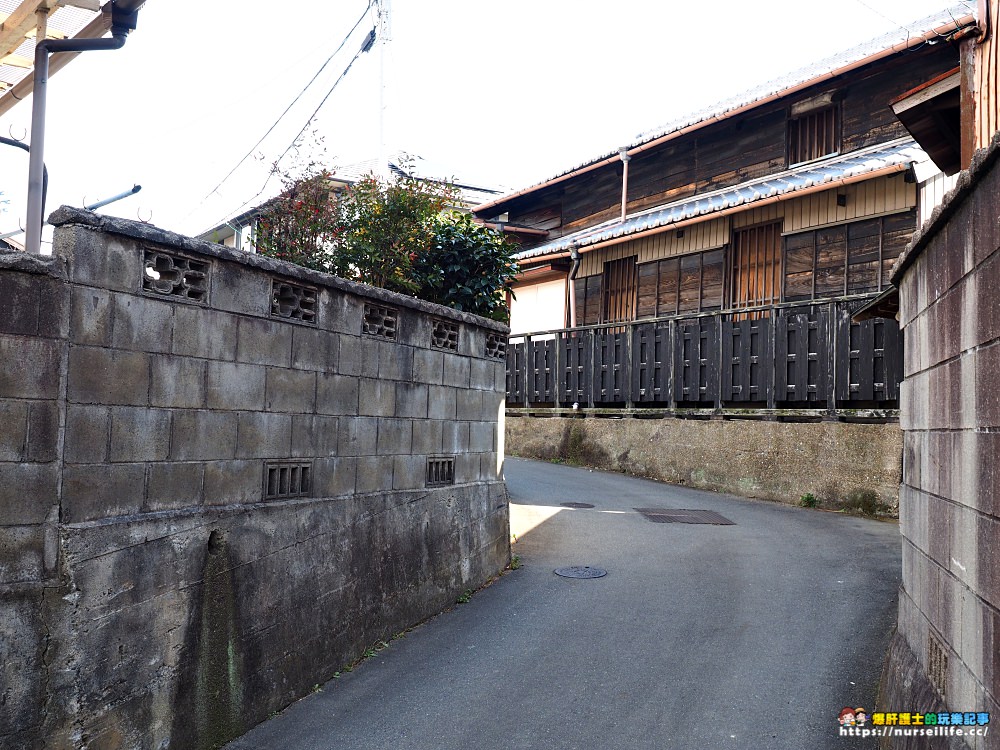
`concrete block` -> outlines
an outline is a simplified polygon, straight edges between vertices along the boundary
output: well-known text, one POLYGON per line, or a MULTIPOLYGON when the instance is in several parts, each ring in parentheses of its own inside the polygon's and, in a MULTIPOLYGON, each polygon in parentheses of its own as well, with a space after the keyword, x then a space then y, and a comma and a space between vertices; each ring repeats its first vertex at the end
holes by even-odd
POLYGON ((317 297, 317 315, 319 327, 326 330, 355 336, 359 335, 362 327, 363 311, 363 300, 353 295, 349 296, 337 290, 323 289, 317 297))
POLYGON ((177 408, 203 408, 206 402, 206 379, 205 374, 206 364, 205 360, 173 355, 160 356, 154 355, 150 359, 150 376, 149 399, 150 405, 177 408))
POLYGON ((63 280, 46 277, 39 277, 38 287, 39 295, 38 324, 38 335, 47 338, 65 338, 69 335, 70 303, 70 288, 63 280))
POLYGON ((498 421, 504 412, 505 404, 505 393, 502 389, 500 392, 492 391, 483 391, 482 396, 483 401, 482 408, 482 420, 487 421, 494 422, 498 421))
POLYGON ((19 401, 0 401, 0 461, 7 462, 20 462, 24 457, 27 451, 28 429, 28 403, 19 401))
POLYGON ((378 426, 378 420, 370 417, 345 417, 338 420, 338 454, 342 456, 370 456, 376 453, 378 426))
POLYGON ((288 458, 291 454, 292 415, 266 412, 244 412, 239 414, 239 431, 236 458, 288 458))
POLYGON ((359 406, 358 395, 359 391, 358 378, 351 376, 323 373, 319 373, 317 384, 317 400, 316 411, 321 414, 342 415, 357 415, 359 406))
POLYGON ((415 349, 413 353, 414 360, 413 367, 413 381, 418 382, 439 385, 443 382, 444 372, 444 352, 425 349, 415 349))
POLYGON ((267 368, 266 377, 266 385, 265 408, 270 411, 300 413, 313 413, 316 409, 316 391, 317 373, 310 371, 304 371, 281 368, 267 368))
POLYGON ((149 355, 145 353, 74 346, 69 351, 68 400, 74 403, 144 405, 148 399, 149 367, 149 355))
POLYGON ((171 431, 171 412, 167 410, 130 407, 116 407, 111 410, 111 433, 109 461, 125 463, 166 460, 170 451, 171 431))
POLYGON ((456 419, 457 411, 457 389, 445 386, 430 386, 428 396, 428 417, 432 419, 448 420, 452 420, 456 419))
POLYGON ((413 377, 413 348, 393 342, 379 342, 378 347, 378 377, 383 380, 411 381, 413 377))
POLYGON ((42 524, 53 506, 59 505, 58 488, 59 466, 54 462, 42 464, 26 463, 0 464, 0 526, 42 524))
POLYGON ((292 443, 291 452, 292 457, 323 457, 336 456, 338 452, 338 421, 337 417, 305 415, 293 415, 292 419, 291 438, 292 443))
POLYGON ((355 492, 357 473, 357 457, 341 457, 317 459, 314 463, 314 472, 313 479, 314 493, 316 497, 339 497, 351 495, 355 492))
POLYGON ((359 405, 358 414, 364 416, 394 416, 396 408, 396 391, 394 383, 375 379, 362 378, 359 382, 359 405))
POLYGON ((412 450, 414 454, 421 454, 425 455, 438 453, 442 452, 442 438, 443 422, 436 420, 422 419, 413 421, 412 434, 412 450))
POLYGON ((395 456, 372 456, 361 456, 356 459, 357 470, 356 493, 361 494, 384 492, 388 487, 392 487, 394 460, 395 456))
POLYGON ((172 424, 170 460, 209 460, 230 459, 236 457, 237 425, 237 415, 233 413, 205 411, 179 411, 174 414, 172 424))
POLYGON ((64 472, 62 490, 62 520, 66 523, 75 523, 137 514, 143 505, 145 478, 145 464, 113 464, 109 465, 89 465, 67 466, 64 472))
POLYGON ((143 251, 135 240, 102 233, 84 227, 77 226, 65 228, 64 241, 73 249, 69 254, 69 277, 72 282, 122 292, 135 293, 140 289, 144 272, 144 262, 143 251))
MULTIPOLYGON (((976 356, 974 410, 974 424, 977 429, 987 427, 994 428, 1000 426, 1000 393, 997 388, 998 376, 1000 372, 1000 342, 981 348, 971 356, 976 356)), ((984 306, 997 304, 993 301, 984 306)))
POLYGON ((480 478, 485 481, 503 481, 502 469, 498 461, 498 454, 495 452, 486 452, 480 454, 481 465, 480 470, 480 478))
POLYGON ((172 347, 173 315, 176 303, 168 302, 131 295, 117 294, 112 298, 113 316, 112 344, 115 348, 145 352, 170 352, 172 347))
POLYGON ((457 454, 469 451, 470 437, 470 425, 466 422, 444 422, 442 426, 442 452, 446 454, 457 454))
POLYGON ((10 584, 34 582, 42 582, 45 578, 44 553, 44 528, 40 526, 16 526, 0 528, 0 584, 10 584))
POLYGON ((222 505, 245 504, 261 502, 263 490, 263 462, 259 460, 236 460, 232 461, 213 461, 205 464, 204 479, 204 505, 222 505))
POLYGON ((470 386, 475 389, 480 390, 494 390, 496 379, 496 366, 494 360, 488 360, 480 358, 470 358, 470 386))
POLYGON ((481 456, 477 453, 460 453, 456 456, 455 469, 455 480, 456 484, 464 484, 479 481, 481 468, 481 456))
POLYGON ((412 421, 403 419, 378 419, 378 430, 377 455, 389 455, 410 454, 412 445, 412 421))
POLYGON ((266 368, 262 366, 232 362, 221 362, 209 361, 207 365, 206 384, 206 406, 211 409, 237 410, 242 409, 262 409, 265 401, 266 368))
POLYGON ((0 398, 56 399, 59 395, 61 367, 60 363, 63 344, 55 339, 27 338, 0 334, 0 398))
POLYGON ((297 369, 312 370, 323 372, 336 372, 339 357, 340 343, 339 335, 323 330, 299 325, 292 327, 292 367, 297 369))
POLYGON ((483 419, 482 410, 482 405, 483 399, 481 391, 469 389, 458 389, 457 394, 457 419, 467 421, 477 421, 483 419))
POLYGON ((153 512, 163 510, 185 508, 202 505, 204 493, 205 463, 171 462, 169 463, 149 463, 147 475, 145 510, 153 512))
POLYGON ((454 354, 444 353, 444 361, 443 384, 453 386, 460 388, 469 388, 471 380, 471 360, 467 357, 454 354))
POLYGON ((39 306, 38 276, 11 271, 2 271, 0 275, 0 334, 10 334, 32 336, 37 335, 39 306))
POLYGON ((211 284, 211 307, 221 310, 260 317, 269 317, 271 308, 272 280, 271 275, 263 271, 231 262, 216 262, 213 268, 211 284))
POLYGON ((58 455, 59 425, 59 409, 57 403, 52 401, 36 401, 31 404, 28 416, 28 429, 27 460, 34 462, 45 462, 57 460, 58 455))
POLYGON ((470 442, 469 449, 474 452, 487 452, 496 450, 496 425, 490 422, 474 422, 470 424, 470 442))
POLYGON ((230 361, 236 359, 239 317, 229 313, 191 305, 177 305, 174 312, 173 347, 172 351, 179 355, 230 361))
POLYGON ((379 353, 379 341, 370 337, 348 336, 341 335, 337 370, 340 374, 352 376, 374 378, 378 377, 379 353))
POLYGON ((428 386, 422 383, 402 382, 396 382, 396 406, 395 413, 397 417, 417 418, 422 419, 426 418, 428 413, 428 386))
POLYGON ((64 442, 64 456, 67 463, 98 463, 107 461, 110 437, 110 407, 69 404, 66 410, 66 424, 64 442))
POLYGON ((427 461, 426 456, 398 455, 394 457, 393 465, 392 488, 398 490, 420 489, 426 486, 426 467, 427 461))
POLYGON ((242 362, 287 367, 291 365, 291 350, 292 338, 289 324, 283 322, 252 318, 240 318, 238 328, 237 359, 242 362))

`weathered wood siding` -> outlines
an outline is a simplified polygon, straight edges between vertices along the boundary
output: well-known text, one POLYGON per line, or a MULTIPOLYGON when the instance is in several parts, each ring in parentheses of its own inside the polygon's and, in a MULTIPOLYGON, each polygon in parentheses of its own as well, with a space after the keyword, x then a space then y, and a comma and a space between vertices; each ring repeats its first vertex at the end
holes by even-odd
POLYGON ((994 133, 1000 130, 1000 94, 997 69, 1000 58, 1000 40, 996 31, 997 24, 1000 20, 1000 0, 987 0, 991 22, 989 35, 982 43, 976 44, 973 53, 973 63, 972 72, 975 109, 973 124, 974 140, 973 148, 978 149, 988 146, 994 133))
MULTIPOLYGON (((907 134, 888 106, 889 101, 911 88, 914 80, 926 80, 953 68, 959 55, 949 44, 927 45, 889 62, 884 61, 839 78, 836 82, 826 81, 786 99, 766 105, 750 113, 707 126, 632 156, 629 169, 628 209, 630 213, 723 188, 782 171, 787 167, 786 132, 790 105, 832 90, 842 96, 842 154, 907 134)), ((550 240, 615 217, 621 209, 622 165, 617 161, 496 207, 495 211, 508 211, 509 222, 548 229, 550 240)))

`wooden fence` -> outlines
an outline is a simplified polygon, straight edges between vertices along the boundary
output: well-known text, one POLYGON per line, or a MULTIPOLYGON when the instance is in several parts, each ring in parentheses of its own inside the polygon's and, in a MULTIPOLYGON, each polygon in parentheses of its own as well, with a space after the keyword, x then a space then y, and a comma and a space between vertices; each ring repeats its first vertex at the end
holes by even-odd
POLYGON ((794 411, 822 416, 850 415, 877 417, 897 408, 902 369, 902 340, 896 321, 877 319, 852 323, 851 314, 860 304, 856 299, 769 306, 749 315, 747 311, 706 313, 699 315, 548 331, 512 336, 507 351, 507 408, 666 410, 678 413, 786 415, 794 411))

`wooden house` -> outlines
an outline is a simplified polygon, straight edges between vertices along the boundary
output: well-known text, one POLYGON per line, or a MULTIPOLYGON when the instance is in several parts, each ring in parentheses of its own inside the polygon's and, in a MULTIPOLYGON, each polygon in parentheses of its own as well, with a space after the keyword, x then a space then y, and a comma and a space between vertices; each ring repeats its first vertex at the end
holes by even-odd
MULTIPOLYGON (((959 39, 976 27, 973 8, 966 3, 799 71, 714 107, 646 134, 627 147, 600 156, 541 183, 477 206, 476 217, 518 237, 521 243, 508 358, 508 407, 662 410, 682 415, 726 414, 858 418, 880 417, 898 406, 902 343, 895 320, 851 321, 852 312, 887 290, 892 265, 917 227, 949 185, 950 164, 941 169, 900 122, 892 106, 919 85, 955 76, 959 62, 959 39)), ((951 103, 942 101, 934 121, 947 124, 951 103)))

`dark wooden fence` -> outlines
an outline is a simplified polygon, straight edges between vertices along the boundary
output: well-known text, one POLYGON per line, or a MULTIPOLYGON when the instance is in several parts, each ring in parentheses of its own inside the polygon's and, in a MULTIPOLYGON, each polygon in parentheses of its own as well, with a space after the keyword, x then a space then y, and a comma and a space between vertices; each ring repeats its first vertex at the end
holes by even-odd
POLYGON ((843 410, 858 411, 896 409, 902 373, 902 340, 896 321, 878 319, 852 323, 851 314, 861 303, 855 299, 762 307, 754 313, 717 312, 693 316, 542 332, 512 337, 507 350, 507 407, 604 408, 776 412, 783 410, 825 411, 832 416, 843 410))

